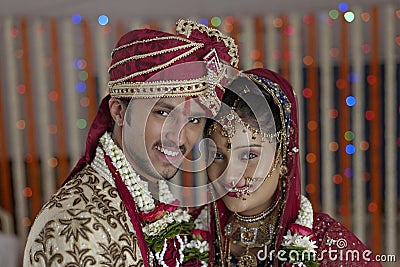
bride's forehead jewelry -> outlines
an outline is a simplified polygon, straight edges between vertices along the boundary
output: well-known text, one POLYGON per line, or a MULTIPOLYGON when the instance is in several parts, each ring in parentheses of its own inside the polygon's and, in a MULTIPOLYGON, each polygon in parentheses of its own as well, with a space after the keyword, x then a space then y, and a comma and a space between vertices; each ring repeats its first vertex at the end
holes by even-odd
POLYGON ((251 126, 251 125, 240 118, 236 111, 237 104, 241 98, 237 98, 234 103, 227 115, 222 116, 215 121, 210 126, 207 131, 207 136, 211 136, 212 132, 216 131, 218 124, 221 125, 221 135, 227 138, 227 146, 228 152, 231 148, 231 140, 236 133, 236 125, 241 124, 244 129, 244 132, 248 131, 251 135, 252 139, 256 139, 257 135, 261 136, 261 141, 263 142, 267 141, 271 143, 275 140, 279 143, 282 139, 282 135, 285 133, 281 130, 272 134, 263 132, 262 131, 251 126))

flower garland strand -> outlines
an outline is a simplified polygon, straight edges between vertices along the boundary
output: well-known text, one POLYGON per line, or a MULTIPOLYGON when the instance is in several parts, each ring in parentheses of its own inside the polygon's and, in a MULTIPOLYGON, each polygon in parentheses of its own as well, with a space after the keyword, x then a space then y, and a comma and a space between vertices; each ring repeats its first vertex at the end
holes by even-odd
POLYGON ((183 266, 187 265, 194 266, 207 266, 209 252, 209 248, 207 240, 208 236, 206 229, 207 222, 206 220, 207 212, 204 208, 199 216, 193 221, 193 219, 186 209, 178 208, 180 202, 174 198, 167 184, 164 180, 159 180, 159 193, 160 203, 156 205, 154 200, 148 188, 148 183, 142 180, 139 175, 135 172, 127 160, 121 149, 114 143, 109 133, 105 133, 99 140, 105 153, 110 157, 113 164, 120 174, 122 180, 126 186, 140 212, 141 217, 144 225, 142 228, 147 243, 150 249, 150 259, 155 260, 157 266, 183 266))
POLYGON ((305 266, 309 267, 314 266, 319 266, 319 264, 316 260, 316 247, 317 249, 314 233, 312 229, 313 221, 313 211, 312 206, 310 202, 305 196, 301 195, 301 199, 300 208, 299 212, 298 217, 294 223, 290 225, 286 235, 283 238, 282 245, 282 249, 286 251, 289 256, 289 263, 292 266, 305 266))
POLYGON ((146 181, 141 180, 139 176, 132 168, 122 151, 114 142, 107 131, 100 139, 100 143, 101 143, 105 152, 111 159, 113 164, 116 168, 120 174, 122 180, 126 186, 138 208, 142 212, 149 212, 155 208, 154 200, 151 194, 148 189, 148 185, 146 181))

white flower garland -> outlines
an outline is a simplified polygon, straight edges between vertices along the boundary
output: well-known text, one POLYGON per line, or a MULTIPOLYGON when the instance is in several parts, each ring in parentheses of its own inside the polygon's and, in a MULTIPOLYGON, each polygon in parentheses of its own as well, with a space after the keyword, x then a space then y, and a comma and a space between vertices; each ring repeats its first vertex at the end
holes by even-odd
POLYGON ((191 217, 189 213, 185 210, 180 209, 176 209, 176 210, 172 212, 168 212, 161 218, 143 227, 143 231, 146 235, 151 236, 155 236, 157 235, 163 230, 171 223, 175 221, 180 223, 183 222, 189 222, 189 221, 191 217))
POLYGON ((116 145, 108 132, 106 132, 100 139, 100 143, 101 143, 105 152, 111 159, 113 164, 118 171, 123 181, 134 200, 138 208, 142 212, 149 212, 155 208, 154 199, 149 191, 147 182, 141 180, 139 175, 134 171, 120 148, 116 145))
MULTIPOLYGON (((123 181, 131 195, 140 212, 148 213, 155 208, 154 200, 148 188, 148 183, 142 180, 138 174, 133 169, 120 148, 116 145, 108 132, 107 132, 99 139, 105 152, 111 159, 112 163, 119 173, 123 181)), ((192 216, 185 210, 179 208, 171 212, 167 212, 159 219, 143 227, 143 232, 149 236, 156 236, 170 224, 174 222, 189 222, 192 216)), ((191 248, 198 248, 200 252, 208 251, 209 249, 207 241, 192 240, 188 243, 187 236, 182 237, 178 235, 176 237, 180 245, 178 252, 180 257, 176 259, 177 266, 183 263, 184 255, 183 251, 186 247, 191 248)), ((171 204, 175 199, 168 186, 164 180, 159 180, 159 194, 160 202, 168 204, 171 204)), ((195 225, 195 229, 205 230, 207 227, 203 224, 207 222, 207 210, 203 209, 201 213, 194 223, 195 225)), ((167 243, 166 241, 161 252, 156 252, 154 256, 151 252, 151 258, 155 258, 161 266, 167 266, 163 260, 167 247, 167 243)), ((202 266, 207 266, 206 262, 202 261, 202 266)))
MULTIPOLYGON (((282 246, 287 247, 293 247, 304 248, 307 252, 312 253, 316 253, 315 249, 317 248, 316 241, 310 240, 313 236, 307 236, 301 235, 296 232, 292 234, 290 230, 288 230, 286 235, 283 237, 282 246)), ((301 195, 301 199, 300 208, 299 212, 298 217, 295 222, 296 224, 312 229, 313 221, 313 211, 312 206, 309 200, 305 196, 301 195)), ((301 262, 295 262, 292 266, 306 266, 301 262)))
POLYGON ((295 222, 295 223, 309 228, 312 229, 313 219, 313 211, 312 206, 309 200, 305 196, 301 195, 300 211, 299 212, 298 217, 295 222))

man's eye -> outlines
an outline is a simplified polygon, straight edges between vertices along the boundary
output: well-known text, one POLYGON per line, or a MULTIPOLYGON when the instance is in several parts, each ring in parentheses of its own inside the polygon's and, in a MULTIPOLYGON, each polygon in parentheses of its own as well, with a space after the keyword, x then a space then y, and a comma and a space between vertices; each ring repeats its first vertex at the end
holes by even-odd
POLYGON ((156 110, 156 113, 164 117, 166 117, 170 114, 166 111, 162 110, 158 110, 157 112, 156 110))
POLYGON ((200 123, 200 119, 195 117, 192 117, 187 120, 191 123, 196 124, 200 123))
POLYGON ((245 160, 250 160, 255 158, 259 156, 258 155, 254 153, 251 152, 243 154, 242 158, 240 159, 245 160))

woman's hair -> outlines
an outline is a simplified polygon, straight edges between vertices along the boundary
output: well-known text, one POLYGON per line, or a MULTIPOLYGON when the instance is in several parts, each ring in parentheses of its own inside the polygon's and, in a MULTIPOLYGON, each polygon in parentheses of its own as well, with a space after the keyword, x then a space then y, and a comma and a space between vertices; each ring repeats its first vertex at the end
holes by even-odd
MULTIPOLYGON (((279 131, 282 129, 282 125, 279 106, 275 103, 273 98, 262 85, 258 84, 247 78, 243 77, 236 78, 225 91, 222 101, 222 106, 220 115, 224 116, 227 111, 226 106, 231 110, 233 106, 236 113, 241 119, 243 121, 248 124, 253 128, 271 134, 279 131)), ((207 130, 214 120, 208 118, 205 129, 207 130)), ((218 114, 216 118, 218 121, 218 114)))

